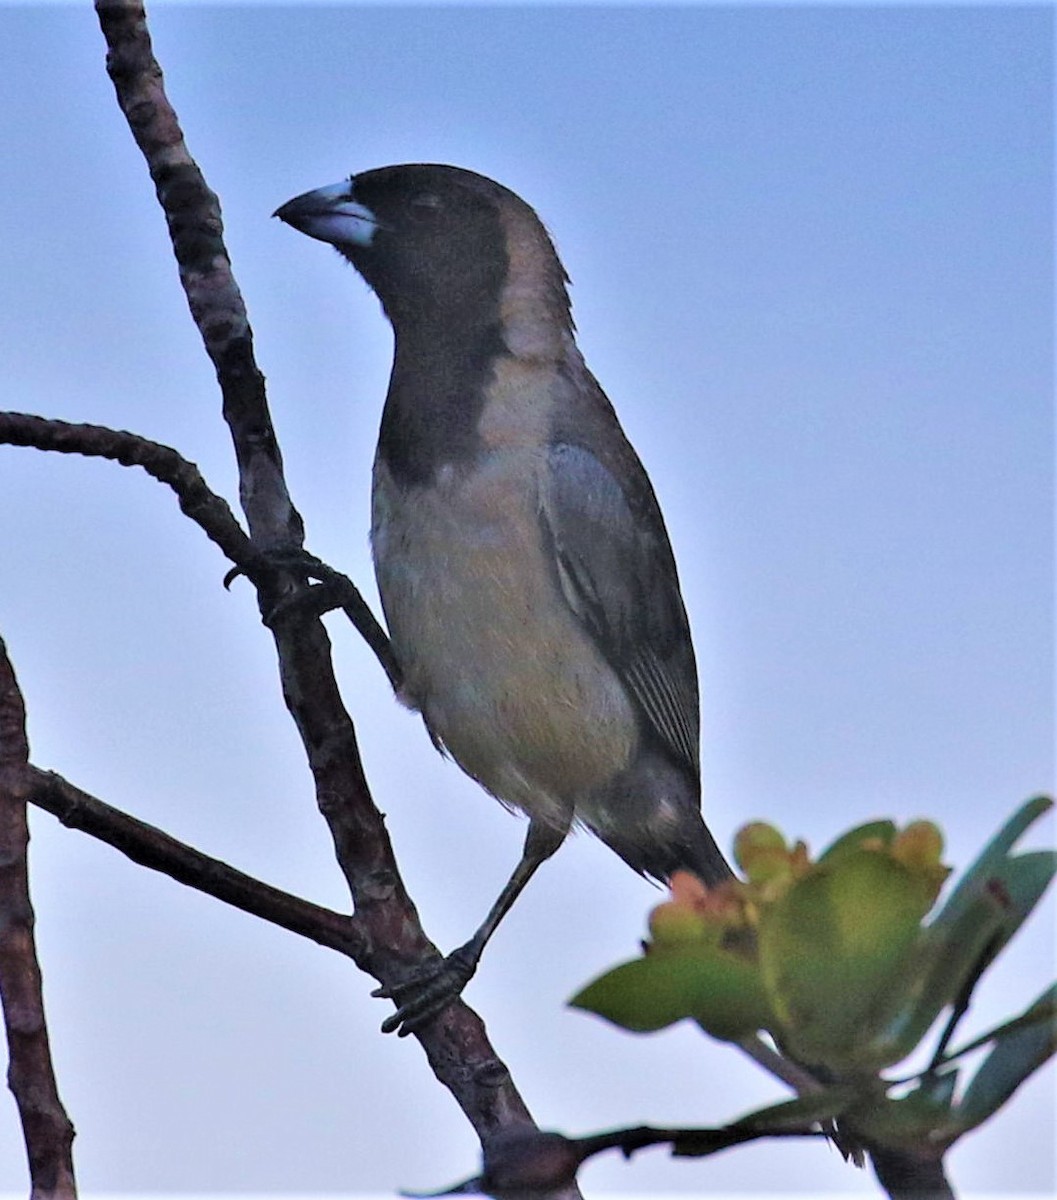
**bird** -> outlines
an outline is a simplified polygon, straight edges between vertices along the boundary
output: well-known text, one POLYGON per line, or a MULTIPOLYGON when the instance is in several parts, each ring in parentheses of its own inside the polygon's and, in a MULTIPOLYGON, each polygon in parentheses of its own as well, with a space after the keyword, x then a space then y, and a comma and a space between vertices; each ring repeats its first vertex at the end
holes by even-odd
POLYGON ((297 231, 333 246, 373 290, 394 332, 393 362, 372 471, 371 547, 382 608, 401 676, 399 700, 420 713, 434 745, 505 806, 529 818, 521 859, 471 940, 402 985, 375 991, 399 1005, 382 1028, 405 1036, 446 1009, 474 974, 489 938, 539 866, 557 850, 574 824, 592 831, 637 873, 664 883, 677 868, 690 870, 714 888, 733 876, 701 814, 698 674, 677 568, 662 513, 647 473, 576 344, 567 273, 536 210, 507 187, 469 169, 430 162, 374 168, 294 197, 273 214, 297 231))

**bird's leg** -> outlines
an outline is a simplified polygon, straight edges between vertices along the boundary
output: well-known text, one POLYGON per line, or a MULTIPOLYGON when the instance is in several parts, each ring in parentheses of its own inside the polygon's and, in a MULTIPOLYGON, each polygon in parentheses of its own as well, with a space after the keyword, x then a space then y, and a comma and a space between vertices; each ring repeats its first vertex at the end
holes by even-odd
POLYGON ((559 848, 568 830, 568 822, 562 827, 532 819, 529 826, 521 858, 484 920, 471 939, 439 962, 426 966, 401 983, 376 989, 371 996, 392 999, 398 1004, 397 1011, 383 1022, 382 1031, 405 1036, 434 1018, 459 996, 475 972, 485 947, 501 921, 539 866, 559 848))

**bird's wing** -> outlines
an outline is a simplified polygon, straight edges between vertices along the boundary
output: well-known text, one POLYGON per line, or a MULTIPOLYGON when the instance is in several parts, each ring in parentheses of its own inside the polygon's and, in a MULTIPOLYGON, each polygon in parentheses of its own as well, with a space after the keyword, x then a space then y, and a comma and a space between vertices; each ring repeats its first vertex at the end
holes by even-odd
POLYGON ((647 726, 669 752, 696 777, 699 769, 697 680, 693 651, 674 561, 661 514, 645 471, 613 420, 619 443, 589 448, 566 435, 550 445, 541 514, 564 598, 622 681, 643 715, 647 726), (625 484, 602 460, 607 457, 625 484))

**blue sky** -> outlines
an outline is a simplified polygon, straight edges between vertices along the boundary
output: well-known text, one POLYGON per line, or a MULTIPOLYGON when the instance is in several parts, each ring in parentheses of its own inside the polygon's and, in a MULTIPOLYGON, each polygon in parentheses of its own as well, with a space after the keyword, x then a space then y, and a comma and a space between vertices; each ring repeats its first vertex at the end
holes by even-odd
MULTIPOLYGON (((220 198, 291 482, 313 549, 373 592, 367 542, 369 470, 392 344, 375 299, 336 256, 268 218, 284 199, 357 170, 399 161, 447 161, 489 174, 526 196, 550 227, 571 276, 581 346, 647 464, 666 512, 695 635, 702 686, 705 809, 721 843, 759 816, 818 847, 861 818, 932 816, 948 831, 950 861, 961 867, 1022 798, 1052 787, 1052 12, 1042 8, 158 7, 150 13, 156 49, 191 148, 220 198)), ((344 962, 180 888, 39 814, 33 821, 34 894, 60 1085, 78 1130, 78 1171, 87 1190, 373 1190, 440 1185, 474 1169, 474 1138, 412 1044, 377 1035, 386 1009, 344 962)), ((152 481, 116 466, 0 447, 0 624, 27 695, 36 763, 264 879, 335 907, 346 903, 248 587, 220 588, 225 563, 152 481)), ((236 485, 212 375, 188 318, 148 179, 113 99, 93 14, 84 7, 1 9, 0 368, 6 407, 128 428, 179 448, 234 502, 236 485)), ((502 928, 469 992, 540 1122, 572 1132, 636 1123, 718 1123, 781 1094, 753 1067, 687 1029, 630 1039, 562 1007, 570 992, 607 965, 633 955, 656 892, 588 837, 576 837, 544 868, 502 928)), ((434 750, 352 633, 330 617, 343 688, 408 884, 440 946, 463 942, 516 860, 523 830, 434 750)), ((708 1164, 599 1161, 584 1182, 598 1190, 874 1192, 874 1184, 816 1145, 738 1149, 708 1164)), ((1052 1192, 1053 1069, 951 1157, 962 1191, 1052 1192)), ((1054 974, 1052 901, 975 1008, 978 1029, 1037 994, 1054 974)), ((0 1095, 0 1193, 25 1184, 14 1104, 0 1095)))

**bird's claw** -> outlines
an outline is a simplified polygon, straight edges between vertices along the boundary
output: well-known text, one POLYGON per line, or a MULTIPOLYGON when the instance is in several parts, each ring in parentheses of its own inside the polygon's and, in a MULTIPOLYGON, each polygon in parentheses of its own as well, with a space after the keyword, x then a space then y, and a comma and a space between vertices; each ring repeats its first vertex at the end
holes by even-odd
MULTIPOLYGON (((264 557, 268 570, 288 572, 298 577, 298 586, 286 595, 274 601, 263 615, 264 624, 271 629, 279 621, 295 613, 304 616, 318 617, 343 605, 346 590, 356 590, 349 579, 304 549, 269 551, 264 557)), ((225 588, 239 575, 248 574, 245 569, 235 566, 224 578, 225 588)))
POLYGON ((469 946, 463 946, 445 958, 425 966, 398 984, 384 985, 371 992, 372 997, 393 1000, 398 1006, 397 1010, 383 1022, 380 1030, 384 1033, 396 1032, 399 1037, 406 1037, 430 1022, 459 997, 476 970, 478 956, 474 955, 469 946))
POLYGON ((317 557, 302 548, 284 550, 258 551, 252 560, 233 566, 223 577, 223 586, 228 591, 236 578, 245 577, 252 581, 269 572, 288 571, 301 575, 306 579, 322 579, 341 575, 317 557))
POLYGON ((274 631, 284 622, 292 618, 318 618, 334 610, 342 609, 378 659, 394 690, 399 692, 402 685, 402 672, 386 633, 350 578, 303 549, 270 551, 262 555, 254 568, 238 566, 229 571, 223 580, 226 588, 242 574, 257 582, 269 573, 286 572, 295 577, 295 586, 285 594, 277 597, 272 588, 267 592, 262 607, 262 623, 274 631))

